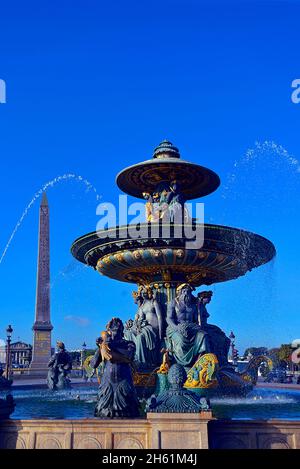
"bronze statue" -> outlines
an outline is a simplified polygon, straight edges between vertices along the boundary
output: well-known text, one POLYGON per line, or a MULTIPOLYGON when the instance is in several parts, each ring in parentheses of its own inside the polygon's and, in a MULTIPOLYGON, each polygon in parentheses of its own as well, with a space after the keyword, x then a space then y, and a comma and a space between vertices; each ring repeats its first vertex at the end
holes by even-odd
POLYGON ((180 185, 175 179, 170 184, 164 183, 159 184, 156 191, 152 194, 145 192, 142 194, 145 200, 147 201, 145 206, 146 220, 149 222, 157 222, 161 221, 166 223, 170 222, 177 223, 190 222, 191 218, 185 205, 186 200, 181 190, 180 185))
POLYGON ((185 205, 186 200, 181 190, 180 185, 176 180, 173 180, 170 185, 170 189, 169 191, 167 200, 170 220, 171 222, 180 223, 187 222, 191 221, 188 211, 185 205))
POLYGON ((134 342, 136 347, 135 359, 138 364, 139 368, 152 368, 160 362, 159 352, 164 333, 163 326, 163 321, 161 309, 156 297, 157 293, 152 291, 152 289, 148 286, 141 286, 138 291, 133 294, 138 310, 134 320, 130 320, 126 322, 124 335, 126 339, 134 342))
POLYGON ((154 221, 153 216, 154 218, 153 202, 153 198, 151 195, 151 194, 145 192, 142 194, 145 200, 147 201, 145 205, 145 210, 146 218, 147 222, 151 222, 154 221))
POLYGON ((168 348, 175 359, 177 363, 186 367, 191 367, 202 354, 210 352, 210 345, 207 333, 202 328, 198 322, 198 309, 197 300, 192 294, 193 289, 188 283, 183 283, 177 289, 175 299, 169 304, 167 314, 167 320, 168 326, 166 332, 166 337, 168 348))
POLYGON ((49 368, 47 380, 48 388, 51 390, 61 390, 70 387, 71 382, 68 376, 72 369, 72 360, 70 354, 66 351, 65 346, 63 342, 57 341, 57 350, 55 354, 51 358, 48 365, 49 368))
POLYGON ((199 293, 198 294, 198 300, 199 315, 198 319, 199 323, 203 328, 207 325, 207 321, 210 316, 206 308, 206 305, 210 303, 213 293, 212 291, 203 291, 199 293))
POLYGON ((124 339, 124 327, 122 321, 118 318, 114 318, 106 325, 106 330, 96 342, 98 348, 91 362, 91 366, 95 369, 102 363, 104 364, 100 383, 95 411, 95 416, 102 418, 134 418, 139 416, 138 402, 132 376, 132 366, 135 353, 135 344, 124 339))
POLYGON ((230 345, 230 340, 222 330, 218 326, 206 323, 210 316, 205 306, 210 303, 213 293, 212 291, 203 291, 198 294, 198 299, 199 323, 204 331, 206 331, 209 337, 211 346, 211 352, 217 356, 220 366, 228 366, 228 356, 230 345))

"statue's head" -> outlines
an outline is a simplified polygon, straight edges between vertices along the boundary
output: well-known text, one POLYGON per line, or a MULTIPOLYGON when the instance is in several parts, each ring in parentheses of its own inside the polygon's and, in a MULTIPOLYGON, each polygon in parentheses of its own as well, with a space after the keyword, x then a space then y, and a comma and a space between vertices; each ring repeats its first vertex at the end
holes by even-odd
POLYGON ((178 181, 174 180, 172 181, 171 182, 170 187, 173 192, 178 192, 180 188, 178 181))
POLYGON ((212 291, 203 291, 198 294, 198 297, 202 303, 202 304, 206 305, 206 304, 210 303, 213 293, 212 291))
POLYGON ((104 343, 108 340, 109 336, 109 335, 108 331, 104 330, 106 331, 102 331, 101 334, 101 338, 104 343))
POLYGON ((193 297, 192 292, 195 289, 191 285, 187 283, 182 283, 184 284, 179 285, 176 290, 177 299, 186 303, 190 303, 191 302, 193 297))
POLYGON ((134 321, 132 319, 128 319, 125 323, 125 329, 127 329, 127 330, 132 328, 134 324, 134 321))
POLYGON ((143 285, 145 286, 140 287, 140 293, 141 297, 145 300, 146 299, 151 299, 153 297, 153 293, 151 287, 147 285, 143 285))
POLYGON ((149 200, 151 197, 150 193, 144 192, 143 191, 143 195, 142 193, 144 199, 147 200, 149 200))
POLYGON ((134 300, 134 303, 139 305, 141 302, 142 304, 143 298, 141 294, 141 290, 139 287, 138 291, 134 291, 132 292, 132 296, 134 300))
POLYGON ((59 351, 63 351, 65 350, 65 346, 63 342, 59 341, 56 342, 58 352, 59 351))
POLYGON ((123 323, 121 319, 117 318, 113 317, 106 326, 106 330, 113 340, 116 339, 120 339, 123 337, 123 333, 124 329, 123 323))

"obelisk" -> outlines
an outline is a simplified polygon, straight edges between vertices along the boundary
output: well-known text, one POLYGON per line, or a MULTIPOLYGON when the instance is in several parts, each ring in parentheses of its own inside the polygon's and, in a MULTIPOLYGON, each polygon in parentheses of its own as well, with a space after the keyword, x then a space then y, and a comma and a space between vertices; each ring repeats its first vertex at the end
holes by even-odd
POLYGON ((36 304, 35 307, 35 321, 33 327, 33 350, 30 374, 45 376, 47 371, 47 367, 51 354, 51 332, 53 328, 50 319, 50 247, 49 224, 49 207, 46 194, 44 191, 40 207, 39 216, 38 258, 37 273, 36 304))

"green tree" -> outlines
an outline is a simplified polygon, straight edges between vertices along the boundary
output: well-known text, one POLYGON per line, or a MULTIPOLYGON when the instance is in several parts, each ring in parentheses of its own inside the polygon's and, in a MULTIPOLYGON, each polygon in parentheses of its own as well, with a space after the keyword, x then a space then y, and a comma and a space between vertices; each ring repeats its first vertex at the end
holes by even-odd
POLYGON ((250 353, 253 357, 255 357, 261 355, 267 355, 268 353, 268 349, 265 347, 249 347, 251 348, 247 348, 244 353, 244 358, 247 358, 250 353))
POLYGON ((271 359, 273 363, 273 367, 276 368, 278 367, 280 363, 279 354, 279 348, 273 348, 268 350, 268 355, 271 359))
POLYGON ((280 348, 279 349, 278 355, 279 361, 285 363, 290 367, 291 363, 291 355, 293 351, 293 350, 290 344, 282 344, 280 348))

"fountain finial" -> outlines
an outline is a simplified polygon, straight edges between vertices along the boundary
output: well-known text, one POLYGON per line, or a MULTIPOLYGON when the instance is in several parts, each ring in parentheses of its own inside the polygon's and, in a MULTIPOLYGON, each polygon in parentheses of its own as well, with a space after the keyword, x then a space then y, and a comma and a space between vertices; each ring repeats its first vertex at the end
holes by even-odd
POLYGON ((180 154, 178 148, 173 145, 169 140, 165 139, 156 147, 153 154, 153 158, 180 158, 180 154))

